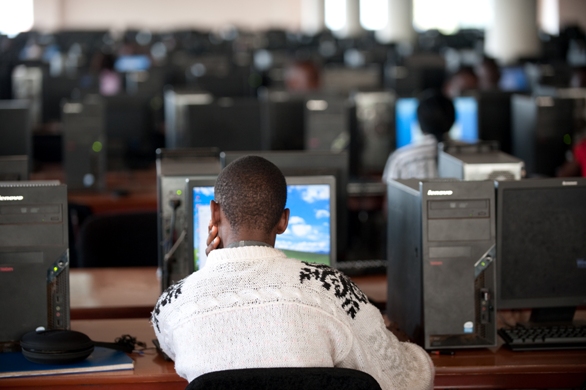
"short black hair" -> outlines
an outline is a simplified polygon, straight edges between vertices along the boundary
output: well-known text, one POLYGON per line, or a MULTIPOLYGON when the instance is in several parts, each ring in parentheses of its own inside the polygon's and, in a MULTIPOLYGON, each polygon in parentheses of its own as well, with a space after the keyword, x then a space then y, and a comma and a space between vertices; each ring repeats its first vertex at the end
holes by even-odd
POLYGON ((214 191, 215 201, 219 203, 232 228, 237 232, 242 228, 250 228, 268 233, 277 225, 285 208, 287 197, 287 184, 282 172, 271 162, 259 156, 245 156, 235 160, 223 169, 216 181, 214 191))
POLYGON ((417 116, 421 130, 425 134, 431 134, 435 136, 437 140, 441 142, 445 133, 449 131, 455 122, 455 110, 453 102, 440 91, 436 90, 427 90, 420 96, 417 111, 417 116))

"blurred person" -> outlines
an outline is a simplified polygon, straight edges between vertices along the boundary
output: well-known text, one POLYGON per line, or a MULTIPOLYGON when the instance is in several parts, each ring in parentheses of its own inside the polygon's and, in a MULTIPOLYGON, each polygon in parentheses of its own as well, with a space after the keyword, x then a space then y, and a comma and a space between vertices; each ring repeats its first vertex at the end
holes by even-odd
POLYGON ((389 156, 383 172, 383 183, 395 179, 417 178, 421 179, 437 177, 437 155, 438 143, 448 140, 449 132, 455 121, 455 108, 452 100, 439 91, 435 90, 429 90, 422 93, 417 110, 417 117, 423 136, 412 144, 406 145, 396 150, 389 156))
POLYGON ((444 94, 448 97, 452 99, 456 97, 461 96, 464 92, 473 90, 477 90, 479 87, 479 81, 478 77, 474 71, 472 67, 466 66, 462 67, 452 75, 449 78, 444 85, 443 90, 444 94))
POLYGON ((481 62, 475 66, 475 72, 477 76, 478 82, 478 88, 481 90, 499 90, 499 82, 501 77, 501 73, 500 68, 495 59, 491 57, 484 56, 481 62))

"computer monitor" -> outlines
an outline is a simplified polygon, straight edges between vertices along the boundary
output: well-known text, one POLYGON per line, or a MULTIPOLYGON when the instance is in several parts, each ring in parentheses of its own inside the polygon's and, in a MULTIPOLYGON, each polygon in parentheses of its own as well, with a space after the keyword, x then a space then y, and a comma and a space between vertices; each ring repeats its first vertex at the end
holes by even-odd
POLYGON ((29 169, 28 156, 24 155, 18 155, 16 156, 0 156, 0 181, 15 181, 28 180, 29 173, 29 169))
POLYGON ((117 58, 114 65, 114 69, 119 72, 134 72, 145 71, 149 69, 151 65, 151 62, 148 56, 144 55, 125 55, 117 58))
MULTIPOLYGON (((450 130, 450 139, 470 143, 478 141, 478 105, 477 101, 473 96, 456 97, 453 101, 456 113, 456 119, 454 124, 450 130)), ((396 114, 396 138, 397 148, 410 144, 415 140, 422 135, 417 118, 418 99, 414 98, 401 98, 396 100, 395 110, 396 114)))
POLYGON ((26 155, 30 158, 32 154, 32 133, 30 113, 30 105, 28 100, 0 100, 0 156, 21 155, 26 155))
POLYGON ((523 66, 508 66, 501 69, 501 76, 499 82, 499 88, 504 91, 515 91, 513 92, 529 91, 531 88, 529 78, 523 66))
POLYGON ((337 260, 341 261, 345 259, 346 250, 349 239, 347 198, 348 194, 347 189, 349 178, 349 154, 345 152, 315 151, 224 151, 219 154, 223 168, 241 156, 254 155, 262 157, 270 161, 278 167, 285 176, 314 176, 333 175, 336 179, 336 202, 337 224, 336 228, 337 242, 337 260))
POLYGON ((168 90, 165 95, 166 148, 189 147, 216 147, 222 150, 262 150, 261 111, 261 104, 256 98, 214 98, 211 94, 168 90))
POLYGON ((497 182, 497 308, 502 309, 532 309, 532 321, 540 321, 545 313, 550 321, 571 321, 576 307, 586 304, 586 202, 586 178, 551 178, 497 182))
MULTIPOLYGON (((335 178, 331 176, 287 176, 287 200, 286 207, 290 209, 290 216, 287 230, 282 234, 277 236, 275 248, 282 250, 287 256, 304 261, 320 263, 332 266, 336 265, 336 213, 335 187, 335 178)), ((207 177, 188 180, 187 189, 191 209, 189 227, 189 246, 193 251, 193 270, 196 271, 204 267, 207 258, 205 254, 206 242, 208 235, 208 225, 211 218, 210 201, 214 199, 214 189, 215 179, 207 177)))

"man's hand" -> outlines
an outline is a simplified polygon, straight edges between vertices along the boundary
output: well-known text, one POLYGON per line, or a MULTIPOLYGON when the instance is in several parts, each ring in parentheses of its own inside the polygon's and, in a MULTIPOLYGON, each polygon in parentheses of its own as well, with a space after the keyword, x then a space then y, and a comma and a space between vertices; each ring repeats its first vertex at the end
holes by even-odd
POLYGON ((221 241, 219 236, 218 235, 218 228, 217 226, 212 224, 211 220, 208 226, 208 237, 206 241, 207 246, 205 251, 206 255, 207 256, 210 252, 219 247, 221 241))

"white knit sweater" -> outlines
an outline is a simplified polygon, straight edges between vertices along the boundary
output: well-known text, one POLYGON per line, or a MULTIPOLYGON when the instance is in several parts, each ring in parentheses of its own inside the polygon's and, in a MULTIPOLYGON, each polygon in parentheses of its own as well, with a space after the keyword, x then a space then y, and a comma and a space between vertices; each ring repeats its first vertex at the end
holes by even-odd
POLYGON ((358 288, 341 273, 324 265, 309 264, 287 257, 280 251, 270 247, 248 246, 230 249, 218 249, 211 252, 204 268, 170 287, 160 298, 152 315, 154 330, 162 348, 174 361, 177 373, 189 381, 207 372, 229 369, 267 367, 342 367, 362 370, 373 376, 384 389, 432 389, 434 372, 432 363, 426 352, 415 344, 399 342, 385 327, 381 314, 358 288))

